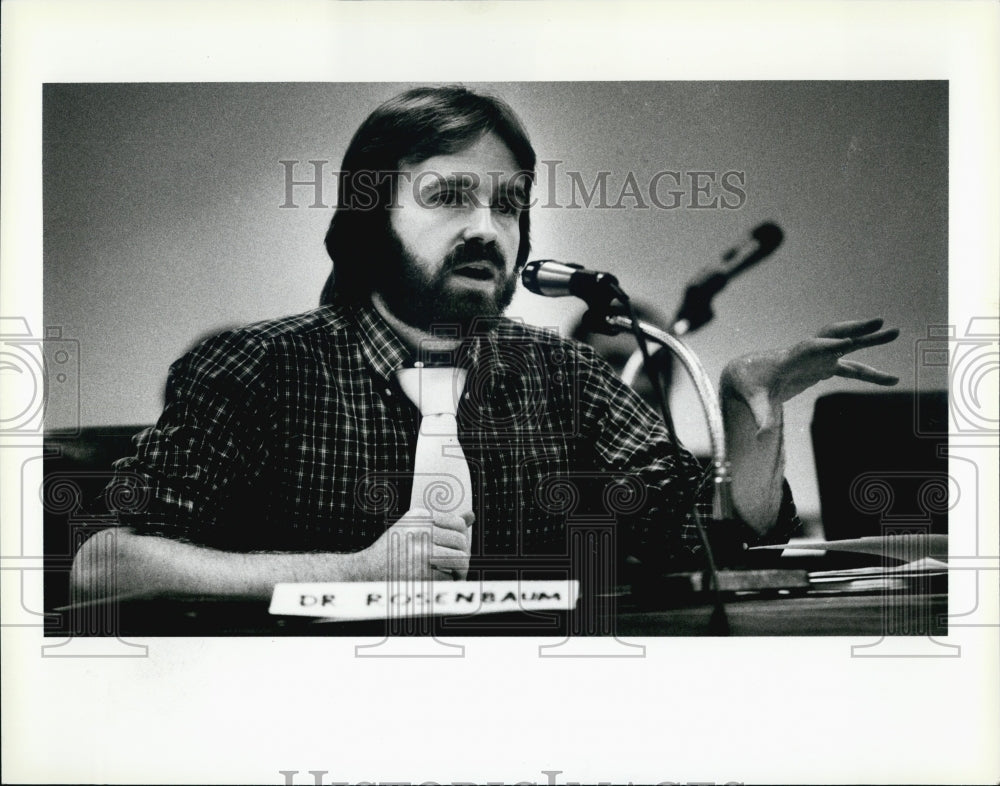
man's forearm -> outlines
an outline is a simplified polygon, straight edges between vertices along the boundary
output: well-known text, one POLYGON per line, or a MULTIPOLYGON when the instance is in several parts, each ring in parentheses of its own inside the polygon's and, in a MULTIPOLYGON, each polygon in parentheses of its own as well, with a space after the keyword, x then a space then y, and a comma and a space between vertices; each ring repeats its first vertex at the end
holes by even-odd
POLYGON ((773 404, 762 426, 748 404, 728 387, 724 381, 722 387, 722 402, 727 445, 731 467, 731 486, 734 505, 739 516, 758 533, 764 534, 775 525, 780 509, 783 491, 784 459, 781 404, 773 404))
POLYGON ((270 598, 274 585, 283 582, 353 581, 359 579, 363 561, 358 554, 321 553, 241 553, 221 551, 154 536, 139 535, 128 529, 106 529, 91 537, 81 548, 74 561, 71 574, 71 584, 74 602, 109 597, 149 597, 206 595, 263 599, 270 598))

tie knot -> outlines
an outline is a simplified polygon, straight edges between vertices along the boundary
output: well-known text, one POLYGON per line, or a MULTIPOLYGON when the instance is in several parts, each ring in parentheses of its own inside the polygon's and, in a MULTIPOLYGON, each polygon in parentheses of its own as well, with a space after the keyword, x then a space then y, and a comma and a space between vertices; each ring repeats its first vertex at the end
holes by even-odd
POLYGON ((453 367, 417 367, 398 370, 397 375, 400 386, 405 394, 418 408, 422 416, 445 414, 456 415, 458 402, 464 388, 467 373, 465 369, 453 367))

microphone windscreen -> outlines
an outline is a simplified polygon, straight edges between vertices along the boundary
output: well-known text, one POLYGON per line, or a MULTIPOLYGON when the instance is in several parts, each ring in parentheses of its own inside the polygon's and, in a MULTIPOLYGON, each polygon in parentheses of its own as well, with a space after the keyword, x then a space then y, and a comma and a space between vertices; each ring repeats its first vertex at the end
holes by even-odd
POLYGON ((527 289, 536 294, 553 297, 571 295, 570 286, 573 275, 583 268, 582 266, 568 263, 563 263, 553 260, 533 260, 526 265, 522 273, 522 282, 527 289))
POLYGON ((766 222, 753 229, 752 236, 756 239, 760 246, 760 250, 769 252, 775 249, 782 241, 784 236, 782 230, 775 224, 770 222, 766 222))

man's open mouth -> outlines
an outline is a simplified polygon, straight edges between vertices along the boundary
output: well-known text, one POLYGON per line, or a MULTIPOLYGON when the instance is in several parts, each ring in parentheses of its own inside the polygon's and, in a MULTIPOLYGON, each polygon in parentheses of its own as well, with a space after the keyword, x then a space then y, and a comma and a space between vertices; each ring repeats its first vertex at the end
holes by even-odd
POLYGON ((494 280, 498 271, 493 263, 482 261, 484 262, 464 263, 454 268, 451 272, 455 275, 481 281, 494 280))

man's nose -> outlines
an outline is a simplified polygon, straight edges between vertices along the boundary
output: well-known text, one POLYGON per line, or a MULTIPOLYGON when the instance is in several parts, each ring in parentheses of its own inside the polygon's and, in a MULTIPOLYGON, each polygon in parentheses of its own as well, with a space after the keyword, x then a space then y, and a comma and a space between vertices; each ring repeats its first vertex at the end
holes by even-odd
POLYGON ((478 204, 469 210, 469 219, 465 229, 463 239, 467 241, 474 238, 479 239, 484 243, 495 242, 498 236, 493 210, 489 204, 478 204))

